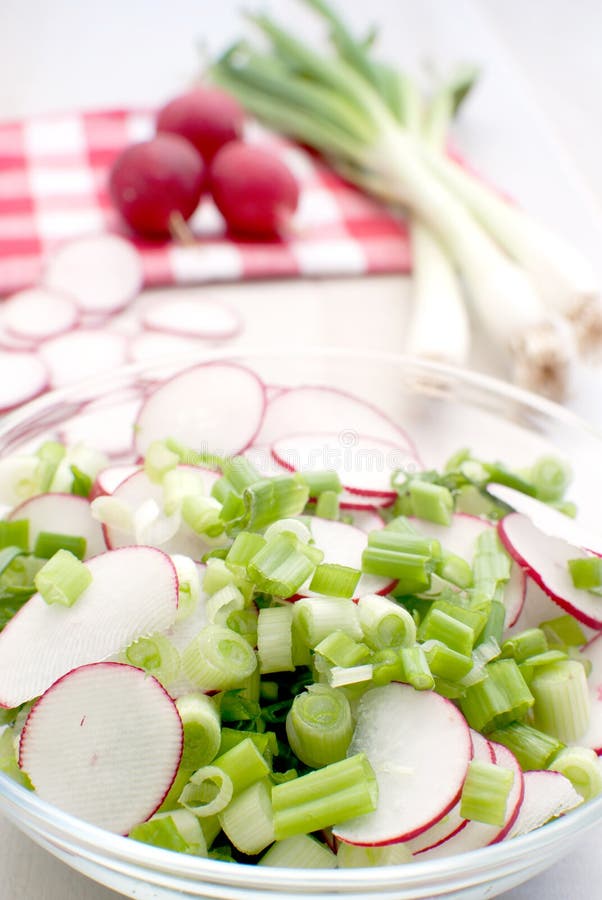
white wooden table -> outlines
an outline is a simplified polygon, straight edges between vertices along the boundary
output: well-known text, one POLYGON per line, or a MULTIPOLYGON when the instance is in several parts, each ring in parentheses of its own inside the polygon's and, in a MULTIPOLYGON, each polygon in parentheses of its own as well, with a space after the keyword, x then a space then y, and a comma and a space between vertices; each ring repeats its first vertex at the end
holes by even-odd
MULTIPOLYGON (((602 5, 596 0, 530 0, 369 0, 339 0, 350 19, 359 25, 374 21, 381 23, 382 43, 389 57, 410 68, 429 58, 444 66, 462 58, 483 64, 484 78, 457 127, 457 142, 472 161, 527 208, 556 226, 591 255, 602 275, 602 53, 602 5)), ((216 50, 239 32, 239 0, 106 0, 96 4, 62 0, 2 0, 0 7, 0 119, 65 108, 158 103, 181 89, 196 73, 198 39, 216 50)), ((210 289, 241 309, 248 323, 242 342, 266 341, 265 322, 270 322, 270 337, 290 332, 290 315, 302 307, 304 327, 293 331, 296 343, 331 344, 334 332, 338 343, 370 349, 399 349, 409 303, 408 280, 394 275, 380 278, 302 282, 223 286, 210 289)), ((70 871, 0 819, 0 900, 110 900, 118 896, 70 871)), ((535 880, 504 895, 507 900, 590 900, 602 896, 602 825, 585 839, 581 849, 535 880)), ((578 371, 569 405, 602 428, 602 374, 594 367, 578 371)), ((311 25, 293 0, 264 3, 308 33, 311 25)), ((497 375, 501 370, 484 339, 478 339, 471 365, 497 375)))

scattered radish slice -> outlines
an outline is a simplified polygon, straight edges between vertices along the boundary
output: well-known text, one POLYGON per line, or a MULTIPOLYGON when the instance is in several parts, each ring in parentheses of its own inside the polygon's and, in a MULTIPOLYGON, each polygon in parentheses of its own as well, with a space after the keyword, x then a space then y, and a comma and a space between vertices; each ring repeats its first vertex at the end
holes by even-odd
POLYGON ((336 472, 347 491, 365 496, 381 496, 395 499, 396 493, 391 486, 391 477, 396 470, 415 472, 420 467, 415 456, 406 449, 387 441, 363 435, 345 435, 329 432, 315 432, 283 436, 272 444, 272 453, 279 464, 292 471, 311 472, 326 470, 336 472))
POLYGON ((224 340, 235 336, 242 328, 241 318, 237 312, 225 304, 205 298, 199 290, 196 296, 170 297, 167 291, 165 298, 152 304, 142 316, 142 324, 144 328, 185 336, 200 338, 208 340, 224 340))
POLYGON ((39 796, 64 811, 111 832, 126 834, 138 823, 147 819, 157 810, 173 782, 181 757, 183 741, 182 724, 174 702, 158 682, 141 670, 128 665, 101 662, 74 669, 53 684, 31 710, 21 735, 19 765, 29 776, 39 796))
MULTIPOLYGON (((361 560, 363 551, 367 545, 367 534, 357 527, 334 521, 319 518, 314 516, 309 522, 309 527, 316 546, 325 553, 323 562, 337 564, 361 570, 361 560)), ((396 582, 383 577, 367 574, 362 574, 356 588, 356 596, 360 597, 366 594, 375 593, 384 594, 391 590, 396 582)), ((298 595, 303 597, 322 596, 309 590, 308 586, 310 578, 300 589, 298 595)))
POLYGON ((262 421, 265 405, 265 391, 262 383, 254 372, 247 368, 233 363, 203 363, 186 370, 163 383, 148 396, 137 419, 135 441, 138 452, 142 455, 153 441, 168 436, 198 451, 202 450, 222 456, 230 456, 241 452, 252 443, 262 421))
POLYGON ((304 386, 285 390, 270 399, 257 439, 258 443, 271 444, 284 435, 301 432, 334 432, 340 435, 341 440, 352 439, 359 434, 377 434, 382 439, 415 453, 415 449, 407 435, 383 413, 371 404, 344 391, 324 386, 304 386))
MULTIPOLYGON (((411 519, 412 525, 425 536, 439 540, 442 546, 449 551, 461 557, 471 564, 475 552, 477 539, 483 532, 494 527, 490 522, 465 513, 454 513, 450 526, 440 525, 416 518, 411 519)), ((518 619, 524 606, 526 593, 526 577, 520 566, 512 559, 510 578, 505 586, 503 599, 506 607, 506 628, 514 625, 518 619)))
POLYGON ((28 519, 30 548, 32 550, 39 532, 55 532, 60 529, 61 534, 84 537, 86 541, 86 559, 97 555, 107 550, 101 526, 91 515, 89 500, 83 497, 65 493, 46 493, 32 497, 13 509, 7 518, 11 520, 28 519))
POLYGON ((598 634, 583 647, 581 651, 584 658, 590 661, 592 668, 588 680, 588 688, 590 700, 590 720, 588 729, 579 741, 580 745, 593 749, 598 755, 602 755, 602 634, 598 634))
POLYGON ((575 790, 572 784, 565 776, 558 772, 546 770, 542 771, 536 770, 524 772, 524 796, 516 819, 509 833, 508 838, 514 838, 534 830, 545 824, 552 819, 562 815, 581 804, 584 800, 575 790))
POLYGON ((378 805, 374 812, 345 822, 333 829, 334 836, 345 842, 365 846, 377 846, 411 839, 432 826, 452 809, 459 797, 472 753, 472 747, 469 729, 462 715, 452 703, 434 692, 419 692, 407 685, 393 683, 366 692, 360 700, 356 727, 348 753, 365 752, 374 770, 378 784, 378 805))
POLYGON ((49 373, 44 363, 37 355, 27 352, 3 351, 0 355, 0 412, 5 412, 18 406, 38 396, 48 387, 49 379, 49 373))
MULTIPOLYGON (((420 853, 439 845, 450 838, 467 825, 467 820, 460 815, 460 800, 450 811, 431 827, 413 839, 407 842, 408 849, 414 854, 420 853)), ((479 733, 471 729, 470 732, 473 751, 472 759, 495 764, 495 755, 490 742, 479 733)))
POLYGON ((92 497, 112 494, 119 485, 129 477, 138 471, 140 467, 133 465, 118 465, 114 466, 109 466, 103 469, 97 474, 92 490, 92 497))
POLYGON ((525 515, 518 513, 510 513, 497 524, 500 537, 506 548, 516 561, 555 603, 580 621, 594 629, 602 629, 602 598, 591 593, 574 587, 568 568, 568 560, 580 557, 587 558, 590 554, 560 538, 552 537, 539 530, 525 515))
POLYGON ((133 442, 133 425, 142 403, 142 396, 131 396, 129 394, 121 401, 116 400, 108 405, 103 398, 92 401, 84 406, 78 415, 70 419, 61 429, 61 439, 69 445, 83 443, 96 448, 112 458, 118 457, 131 453, 133 442))
POLYGON ((56 388, 102 373, 111 371, 125 362, 127 358, 125 337, 117 332, 101 329, 79 329, 53 338, 40 345, 39 354, 50 370, 52 386, 56 388))
POLYGON ((15 337, 35 342, 42 341, 75 328, 78 323, 79 315, 77 307, 73 300, 61 293, 42 287, 37 287, 22 291, 9 297, 5 302, 3 308, 3 324, 15 337))
POLYGON ((0 706, 15 707, 41 694, 57 679, 77 666, 100 661, 124 649, 138 637, 165 630, 175 619, 178 601, 178 585, 174 567, 168 556, 155 548, 139 546, 106 552, 88 561, 86 565, 92 576, 91 583, 71 608, 48 604, 36 593, 8 623, 0 634, 0 706))
POLYGON ((518 815, 524 792, 524 785, 523 774, 517 761, 511 752, 497 744, 493 744, 496 764, 514 771, 514 780, 507 801, 505 822, 502 828, 495 826, 469 820, 464 828, 457 831, 453 836, 434 847, 421 853, 419 857, 420 861, 448 857, 478 849, 502 841, 514 824, 518 815))
POLYGON ((129 241, 115 235, 99 234, 82 238, 65 244, 51 257, 43 277, 43 282, 46 287, 71 296, 80 310, 87 313, 111 313, 123 308, 141 291, 143 280, 142 264, 139 254, 129 241))

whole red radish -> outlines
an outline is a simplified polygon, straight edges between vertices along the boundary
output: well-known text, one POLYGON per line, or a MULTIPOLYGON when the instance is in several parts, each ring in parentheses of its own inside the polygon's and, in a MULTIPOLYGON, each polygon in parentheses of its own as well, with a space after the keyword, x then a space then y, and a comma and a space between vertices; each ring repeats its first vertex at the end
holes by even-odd
POLYGON ((209 172, 209 186, 216 205, 232 231, 260 237, 272 236, 285 229, 297 207, 299 198, 299 186, 294 176, 284 162, 276 155, 259 147, 236 141, 224 146, 213 160, 209 172))
POLYGON ((159 111, 157 119, 157 132, 177 134, 189 141, 197 150, 208 164, 222 146, 231 141, 239 139, 242 135, 244 112, 241 106, 232 96, 217 88, 211 87, 200 87, 180 95, 169 102, 159 111))
POLYGON ((205 167, 201 156, 184 138, 169 134, 161 134, 152 139, 129 146, 117 157, 110 172, 109 189, 114 203, 123 218, 133 229, 141 234, 153 237, 164 237, 176 233, 183 220, 187 221, 197 208, 205 183, 205 167))

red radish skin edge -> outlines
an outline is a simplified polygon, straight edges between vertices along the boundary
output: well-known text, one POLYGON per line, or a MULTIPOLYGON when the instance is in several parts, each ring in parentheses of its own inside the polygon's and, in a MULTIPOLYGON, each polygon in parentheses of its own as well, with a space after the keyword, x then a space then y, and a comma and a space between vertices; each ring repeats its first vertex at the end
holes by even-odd
MULTIPOLYGON (((19 743, 18 766, 23 769, 23 753, 24 743, 23 739, 26 735, 28 721, 47 692, 50 691, 75 672, 84 669, 88 669, 94 667, 110 668, 111 667, 123 667, 122 663, 107 661, 87 664, 71 670, 63 675, 54 682, 34 704, 29 713, 23 729, 19 743)), ((177 765, 174 770, 172 778, 167 788, 161 797, 160 801, 145 818, 144 821, 148 820, 160 808, 168 794, 176 778, 182 756, 184 743, 184 735, 182 723, 180 719, 180 751, 177 765)), ((174 706, 176 708, 173 700, 167 691, 154 676, 146 676, 152 679, 174 706)), ((123 836, 127 836, 126 832, 123 836)))
MULTIPOLYGON (((520 780, 520 791, 518 801, 512 814, 500 832, 491 843, 490 846, 500 842, 505 839, 508 834, 511 830, 518 816, 524 797, 524 778, 521 771, 520 780)), ((509 754, 514 758, 518 770, 520 771, 520 767, 513 754, 506 748, 494 742, 490 742, 493 748, 496 759, 496 764, 504 766, 503 759, 504 755, 509 754), (500 758, 497 757, 500 753, 500 758)))
MULTIPOLYGON (((602 619, 597 620, 578 609, 550 589, 542 577, 527 561, 514 546, 504 531, 504 521, 507 516, 499 521, 497 526, 500 539, 506 550, 511 556, 553 602, 566 612, 584 624, 598 631, 602 630, 602 619)), ((518 513, 511 513, 507 515, 522 515, 518 513)), ((549 537, 542 532, 545 538, 549 537)))
POLYGON ((207 163, 211 162, 216 153, 226 144, 242 137, 244 122, 244 111, 236 99, 224 91, 218 88, 203 86, 189 91, 174 98, 163 106, 158 113, 156 126, 159 133, 163 132, 177 134, 191 143, 207 163))

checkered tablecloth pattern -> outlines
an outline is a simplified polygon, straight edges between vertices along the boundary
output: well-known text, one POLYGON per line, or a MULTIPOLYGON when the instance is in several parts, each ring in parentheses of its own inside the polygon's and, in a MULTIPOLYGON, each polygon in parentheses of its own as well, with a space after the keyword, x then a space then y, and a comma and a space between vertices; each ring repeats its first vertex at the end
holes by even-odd
MULTIPOLYGON (((135 241, 143 259, 146 286, 271 277, 347 275, 408 271, 410 263, 408 236, 405 223, 340 179, 309 153, 250 124, 247 138, 279 152, 300 181, 302 200, 287 239, 264 242, 240 240, 226 234, 220 215, 207 197, 190 223, 199 243, 189 248, 172 243, 135 241)), ((32 284, 39 278, 46 256, 62 242, 87 234, 105 230, 126 233, 112 207, 107 192, 107 174, 112 161, 124 146, 153 134, 152 111, 113 110, 100 112, 69 113, 40 116, 16 122, 0 123, 0 297, 32 284)))

